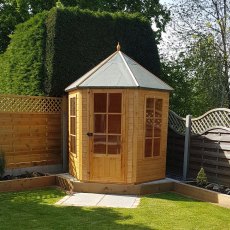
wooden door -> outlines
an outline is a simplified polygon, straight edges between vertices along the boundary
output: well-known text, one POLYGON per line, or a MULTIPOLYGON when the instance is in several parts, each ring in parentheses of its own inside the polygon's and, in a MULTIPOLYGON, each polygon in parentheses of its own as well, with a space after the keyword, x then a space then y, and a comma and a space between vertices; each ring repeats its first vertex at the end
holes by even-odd
POLYGON ((124 154, 122 151, 122 141, 123 137, 122 132, 123 123, 122 108, 122 92, 92 91, 91 96, 91 120, 90 125, 93 132, 88 134, 90 139, 90 150, 91 148, 90 157, 90 181, 111 182, 120 182, 124 181, 124 166, 123 168, 124 160, 124 154))

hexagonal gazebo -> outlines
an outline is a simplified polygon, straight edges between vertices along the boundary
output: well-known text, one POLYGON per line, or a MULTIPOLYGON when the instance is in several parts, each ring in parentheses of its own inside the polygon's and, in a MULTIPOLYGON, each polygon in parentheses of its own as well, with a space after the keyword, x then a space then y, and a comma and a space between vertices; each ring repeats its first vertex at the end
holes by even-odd
POLYGON ((169 98, 169 92, 173 89, 129 57, 120 51, 119 45, 118 50, 98 65, 68 87, 66 89, 69 95, 69 173, 82 182, 114 183, 125 184, 133 184, 165 178, 166 161, 167 130, 169 98))

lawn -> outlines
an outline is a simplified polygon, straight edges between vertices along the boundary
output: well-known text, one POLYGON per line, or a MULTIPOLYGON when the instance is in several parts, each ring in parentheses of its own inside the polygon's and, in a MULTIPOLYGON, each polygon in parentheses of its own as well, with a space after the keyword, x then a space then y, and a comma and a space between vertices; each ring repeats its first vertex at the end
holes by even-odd
POLYGON ((45 189, 26 192, 10 193, 0 193, 0 229, 24 229, 40 229, 44 230, 49 229, 109 229, 181 229, 206 229, 210 230, 215 229, 221 230, 230 229, 230 209, 219 207, 208 203, 196 201, 173 193, 167 193, 151 195, 142 197, 140 205, 135 209, 96 208, 67 207, 56 206, 52 205, 66 194, 56 189, 45 189))

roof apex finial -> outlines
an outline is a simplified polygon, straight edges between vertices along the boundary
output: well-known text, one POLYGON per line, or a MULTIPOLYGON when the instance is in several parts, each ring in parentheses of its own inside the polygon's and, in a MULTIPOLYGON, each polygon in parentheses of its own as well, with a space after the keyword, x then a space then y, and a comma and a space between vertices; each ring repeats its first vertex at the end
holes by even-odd
POLYGON ((121 49, 121 45, 120 47, 119 41, 116 48, 117 48, 117 51, 120 51, 121 49))

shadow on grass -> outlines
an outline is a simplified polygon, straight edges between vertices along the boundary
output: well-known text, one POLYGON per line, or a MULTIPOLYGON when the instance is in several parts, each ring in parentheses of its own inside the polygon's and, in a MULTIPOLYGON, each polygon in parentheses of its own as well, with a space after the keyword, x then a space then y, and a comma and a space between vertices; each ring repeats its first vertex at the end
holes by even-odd
POLYGON ((61 191, 51 189, 44 190, 14 193, 0 193, 0 223, 1 229, 78 229, 137 229, 144 230, 153 229, 141 224, 126 224, 125 221, 134 218, 129 214, 123 214, 119 213, 119 209, 105 208, 97 208, 75 207, 56 206, 52 205, 64 195, 61 191))

